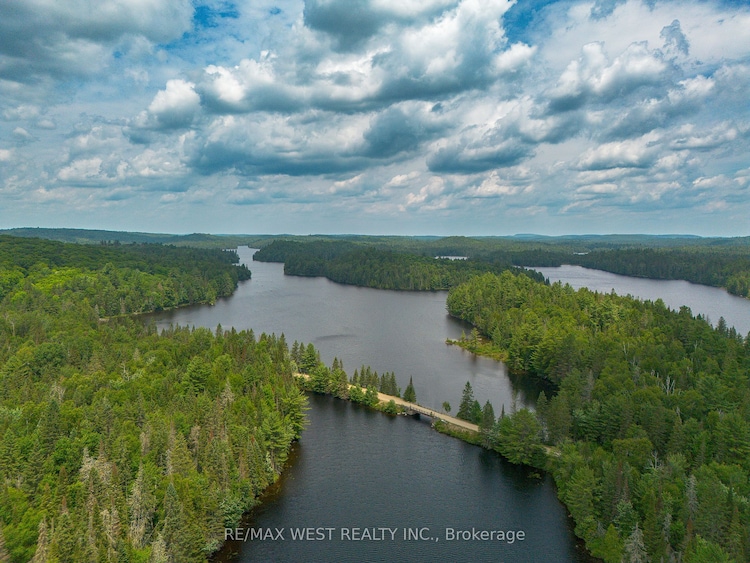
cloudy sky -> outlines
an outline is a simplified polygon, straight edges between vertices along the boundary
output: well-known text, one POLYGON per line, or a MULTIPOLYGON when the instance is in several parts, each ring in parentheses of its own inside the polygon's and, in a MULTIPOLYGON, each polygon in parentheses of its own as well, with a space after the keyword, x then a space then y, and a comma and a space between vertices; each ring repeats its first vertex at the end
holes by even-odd
POLYGON ((241 0, 4 0, 0 6, 0 227, 32 226, 102 228, 156 232, 438 234, 687 233, 730 236, 750 234, 750 8, 745 0, 241 0))

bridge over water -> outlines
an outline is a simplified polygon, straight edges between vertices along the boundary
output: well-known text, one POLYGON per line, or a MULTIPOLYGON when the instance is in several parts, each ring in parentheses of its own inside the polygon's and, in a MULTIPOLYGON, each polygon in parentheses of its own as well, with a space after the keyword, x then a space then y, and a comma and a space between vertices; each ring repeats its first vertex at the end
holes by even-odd
MULTIPOLYGON (((393 396, 378 392, 379 401, 386 404, 393 400, 396 405, 401 407, 406 414, 418 414, 427 416, 433 419, 434 421, 439 420, 465 430, 473 431, 478 433, 479 429, 478 425, 463 420, 415 403, 405 401, 399 397, 393 396)), ((561 454, 560 450, 554 446, 540 445, 539 447, 549 456, 559 458, 561 454)), ((296 376, 306 378, 311 377, 307 374, 297 373, 296 376)), ((356 386, 350 384, 349 390, 356 386)))
POLYGON ((418 404, 405 401, 401 398, 381 393, 378 393, 379 400, 383 403, 387 403, 392 400, 398 405, 402 407, 407 414, 418 414, 427 416, 435 420, 440 420, 466 430, 477 432, 479 431, 478 425, 466 421, 418 404))
MULTIPOLYGON (((387 404, 392 400, 397 405, 401 407, 408 414, 418 414, 427 416, 435 420, 439 420, 463 429, 475 432, 479 432, 478 425, 448 415, 427 407, 414 403, 405 401, 399 397, 393 396, 378 392, 379 402, 387 404)), ((295 376, 310 379, 309 374, 300 373, 296 373, 295 376)), ((356 387, 350 384, 349 389, 356 387)))

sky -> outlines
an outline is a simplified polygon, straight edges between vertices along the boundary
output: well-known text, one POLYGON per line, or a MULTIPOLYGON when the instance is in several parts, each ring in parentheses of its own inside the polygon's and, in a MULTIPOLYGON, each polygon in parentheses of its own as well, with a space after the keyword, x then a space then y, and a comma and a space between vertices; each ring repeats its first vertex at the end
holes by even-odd
POLYGON ((750 236, 750 8, 745 0, 246 0, 4 0, 0 5, 0 227, 66 227, 178 233, 334 233, 465 235, 632 233, 750 236))

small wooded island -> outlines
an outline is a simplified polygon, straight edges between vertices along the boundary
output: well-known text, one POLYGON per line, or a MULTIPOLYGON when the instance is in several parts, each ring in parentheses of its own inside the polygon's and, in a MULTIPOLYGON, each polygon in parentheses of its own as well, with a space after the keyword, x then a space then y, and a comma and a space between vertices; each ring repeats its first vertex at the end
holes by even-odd
MULTIPOLYGON (((309 372, 308 388, 375 405, 378 392, 399 395, 393 373, 376 375, 363 368, 350 378, 338 364, 326 368, 312 346, 288 345, 283 336, 256 335, 251 331, 174 328, 158 334, 143 313, 191 304, 210 303, 229 294, 250 274, 232 251, 146 244, 74 244, 1 236, 0 251, 0 561, 34 562, 100 561, 139 562, 203 561, 222 544, 225 527, 232 527, 282 471, 291 444, 302 432, 306 399, 293 374, 309 372)), ((318 275, 353 285, 415 291, 449 289, 447 311, 476 328, 458 344, 473 352, 502 358, 516 375, 545 379, 551 391, 540 395, 535 409, 497 414, 488 402, 482 409, 467 388, 456 416, 479 425, 481 446, 495 449, 511 461, 550 471, 590 553, 606 561, 742 562, 750 556, 750 340, 719 321, 715 327, 686 308, 672 312, 660 301, 650 302, 547 283, 539 274, 518 268, 557 260, 580 247, 458 238, 421 240, 355 237, 351 240, 261 240, 267 245, 257 258, 284 262, 287 274, 318 275), (467 256, 467 261, 435 260, 444 255, 467 256)), ((622 266, 655 252, 668 257, 663 264, 679 263, 681 253, 692 252, 694 264, 723 263, 723 274, 713 280, 741 295, 747 275, 745 247, 686 248, 666 245, 638 250, 610 247, 576 255, 622 266)))

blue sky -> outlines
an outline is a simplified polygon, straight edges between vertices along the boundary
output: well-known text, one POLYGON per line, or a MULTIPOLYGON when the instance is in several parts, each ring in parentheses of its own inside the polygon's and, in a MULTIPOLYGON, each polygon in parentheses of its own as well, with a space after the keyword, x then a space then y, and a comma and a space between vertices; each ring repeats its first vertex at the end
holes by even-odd
POLYGON ((0 227, 34 226, 100 228, 157 232, 435 234, 497 235, 519 233, 685 233, 728 236, 750 235, 750 7, 738 0, 597 0, 593 1, 417 0, 196 1, 184 0, 8 0, 0 6, 0 227))

